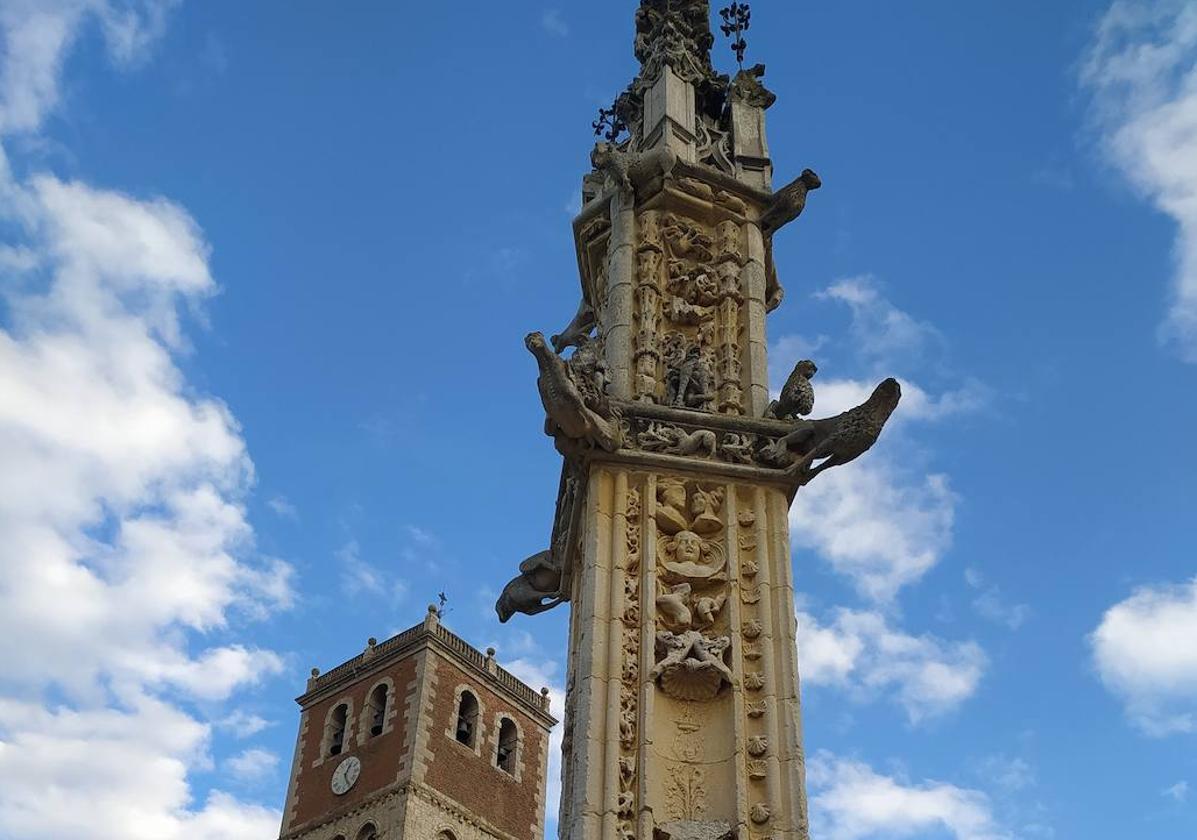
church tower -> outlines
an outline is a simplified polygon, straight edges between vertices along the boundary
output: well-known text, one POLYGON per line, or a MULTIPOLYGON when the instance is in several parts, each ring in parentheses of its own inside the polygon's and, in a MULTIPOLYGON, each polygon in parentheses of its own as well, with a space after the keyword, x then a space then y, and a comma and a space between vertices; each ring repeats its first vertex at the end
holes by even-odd
POLYGON ((548 713, 548 689, 536 692, 496 664, 493 649, 482 654, 440 624, 435 607, 431 607, 424 622, 378 644, 372 638, 364 652, 322 675, 315 669, 299 702, 301 718, 279 840, 539 840, 543 838, 549 731, 556 722, 548 713))
POLYGON ((784 226, 798 218, 820 178, 808 169, 775 192, 764 115, 776 98, 763 84, 764 66, 742 67, 747 8, 737 2, 721 13, 741 68, 730 76, 712 67, 710 13, 707 0, 642 0, 636 14, 634 52, 641 70, 599 119, 591 171, 583 179, 583 205, 573 224, 581 286, 577 316, 560 334, 525 338, 537 365, 547 430, 564 460, 550 547, 526 559, 496 605, 503 621, 516 612, 535 614, 567 600, 571 608, 560 831, 563 840, 808 840, 808 827, 789 528, 789 503, 819 472, 849 462, 872 446, 901 396, 897 381, 887 378, 863 404, 837 416, 813 420, 815 363, 802 359, 774 401, 767 380, 766 319, 783 302, 771 245, 784 226))

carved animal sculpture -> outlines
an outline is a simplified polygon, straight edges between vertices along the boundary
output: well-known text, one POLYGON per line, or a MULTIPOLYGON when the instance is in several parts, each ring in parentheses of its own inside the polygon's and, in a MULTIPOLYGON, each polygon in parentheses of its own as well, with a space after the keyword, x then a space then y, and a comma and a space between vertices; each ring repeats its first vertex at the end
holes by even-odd
POLYGON ((801 175, 789 184, 774 192, 770 202, 761 214, 759 222, 764 237, 770 237, 783 226, 798 218, 804 209, 808 192, 821 187, 821 181, 815 172, 809 169, 804 169, 801 175))
POLYGON ((632 152, 623 151, 612 144, 607 142, 598 142, 591 153, 591 162, 596 169, 610 177, 618 189, 627 193, 634 193, 634 187, 629 175, 631 167, 638 161, 640 156, 632 152))
POLYGON ((593 309, 584 298, 579 304, 576 314, 564 330, 559 334, 551 335, 550 341, 555 351, 559 354, 563 353, 569 346, 577 346, 589 338, 597 323, 597 318, 593 309))
POLYGON ((901 391, 899 383, 894 378, 887 378, 876 387, 866 402, 835 417, 807 422, 781 440, 786 447, 804 453, 788 470, 800 475, 804 484, 826 469, 848 463, 868 451, 877 440, 885 424, 900 401, 901 391), (809 465, 822 458, 827 458, 812 470, 809 465))
POLYGON ((692 613, 687 601, 691 591, 691 586, 688 582, 671 586, 667 586, 659 591, 656 600, 657 609, 667 625, 687 629, 691 626, 692 613))
POLYGON ((695 602, 694 610, 700 626, 709 626, 713 623, 726 602, 727 594, 725 590, 714 597, 708 596, 699 597, 695 602))
POLYGON ((765 417, 786 420, 793 419, 797 416, 807 416, 814 408, 814 392, 811 380, 817 371, 817 367, 812 360, 802 360, 797 363, 783 387, 778 400, 772 401, 766 410, 765 417))
POLYGON ((562 570, 550 551, 546 550, 528 557, 519 565, 520 575, 514 578, 505 586, 496 603, 496 609, 500 622, 505 623, 517 612, 529 615, 534 615, 552 608, 563 602, 565 598, 560 592, 562 570))
POLYGON ((649 428, 637 435, 637 442, 643 450, 685 456, 698 453, 713 454, 717 441, 715 433, 709 430, 699 429, 689 432, 677 427, 654 423, 649 428))
POLYGON ((546 414, 546 433, 555 437, 558 432, 568 438, 596 445, 607 451, 615 451, 619 445, 618 425, 604 418, 586 406, 584 397, 570 375, 565 361, 551 350, 540 332, 532 332, 525 339, 525 344, 536 359, 540 372, 537 385, 546 414))

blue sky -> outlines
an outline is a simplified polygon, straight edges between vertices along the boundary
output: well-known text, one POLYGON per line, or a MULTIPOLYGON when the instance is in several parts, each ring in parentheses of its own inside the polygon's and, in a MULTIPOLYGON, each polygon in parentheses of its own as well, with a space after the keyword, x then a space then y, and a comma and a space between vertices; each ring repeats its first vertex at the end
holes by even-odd
MULTIPOLYGON (((520 559, 546 546, 560 460, 542 430, 525 332, 558 330, 574 312, 578 291, 569 222, 592 140, 588 124, 633 75, 631 3, 473 4, 0 0, 0 603, 0 695, 0 837, 268 838, 275 836, 304 678, 413 623, 441 589, 450 594, 448 625, 537 685, 563 686, 566 609, 499 626, 490 605, 520 559)), ((819 840, 1188 837, 1197 834, 1197 450, 1191 440, 1197 397, 1197 9, 1188 3, 756 3, 747 59, 768 64, 769 136, 780 183, 810 165, 825 184, 775 247, 787 301, 768 323, 777 375, 803 355, 818 359, 820 414, 891 373, 904 381, 905 400, 880 446, 803 490, 792 515, 812 815, 819 840)))

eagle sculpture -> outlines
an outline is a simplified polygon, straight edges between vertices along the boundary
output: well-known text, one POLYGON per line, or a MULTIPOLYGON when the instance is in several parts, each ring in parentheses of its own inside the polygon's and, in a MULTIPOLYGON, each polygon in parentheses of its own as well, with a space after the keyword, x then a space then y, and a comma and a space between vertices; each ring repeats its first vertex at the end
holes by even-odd
POLYGON ((797 363, 784 385, 778 399, 771 402, 765 412, 765 418, 789 420, 810 414, 814 405, 814 392, 811 380, 817 372, 817 367, 812 360, 802 360, 797 363))

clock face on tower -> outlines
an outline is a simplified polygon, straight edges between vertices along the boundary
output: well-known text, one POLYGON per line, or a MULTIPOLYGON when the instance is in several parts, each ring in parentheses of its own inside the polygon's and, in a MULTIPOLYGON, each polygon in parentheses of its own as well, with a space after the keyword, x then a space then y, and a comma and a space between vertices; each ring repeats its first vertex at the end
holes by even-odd
POLYGON ((333 774, 331 780, 331 788, 334 794, 342 795, 349 791, 356 782, 360 774, 361 764, 359 758, 351 756, 342 761, 333 774))

